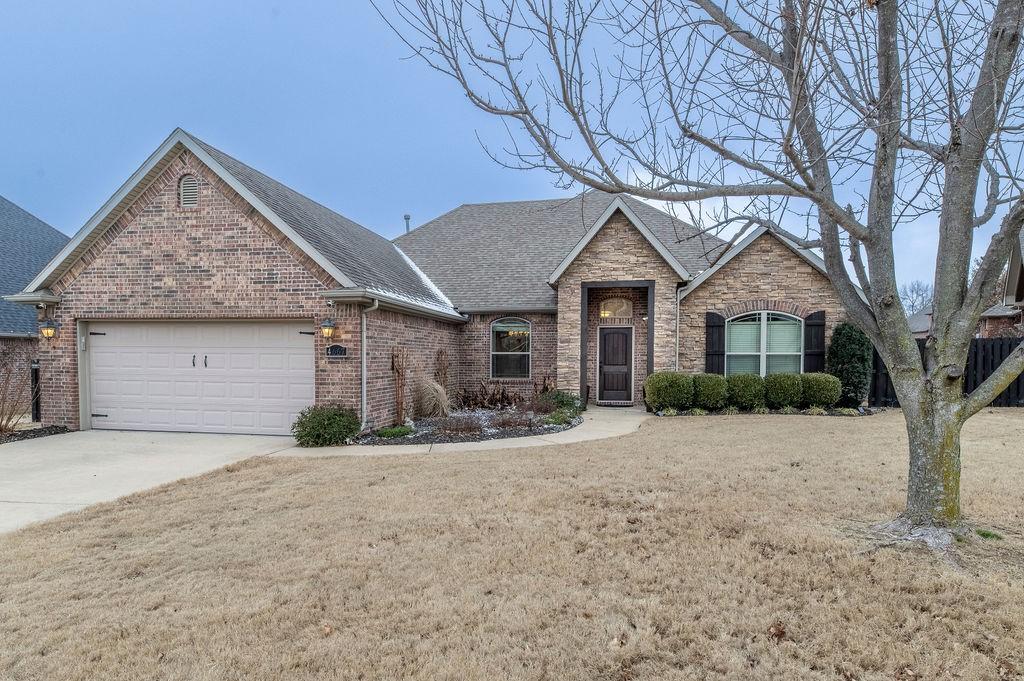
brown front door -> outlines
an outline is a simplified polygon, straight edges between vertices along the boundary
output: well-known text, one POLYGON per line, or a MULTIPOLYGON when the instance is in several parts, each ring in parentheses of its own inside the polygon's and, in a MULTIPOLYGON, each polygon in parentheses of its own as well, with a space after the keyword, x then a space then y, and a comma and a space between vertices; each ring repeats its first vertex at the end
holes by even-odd
POLYGON ((603 401, 631 401, 632 363, 632 328, 599 328, 599 391, 598 400, 603 401))

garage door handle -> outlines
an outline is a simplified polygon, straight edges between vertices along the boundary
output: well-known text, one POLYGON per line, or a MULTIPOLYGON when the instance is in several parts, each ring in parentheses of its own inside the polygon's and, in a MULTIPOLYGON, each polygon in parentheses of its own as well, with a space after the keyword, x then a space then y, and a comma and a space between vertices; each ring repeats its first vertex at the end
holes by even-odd
POLYGON ((204 368, 207 367, 207 357, 208 356, 204 355, 204 368))
POLYGON ((192 366, 195 367, 196 365, 196 355, 193 355, 192 362, 192 366))

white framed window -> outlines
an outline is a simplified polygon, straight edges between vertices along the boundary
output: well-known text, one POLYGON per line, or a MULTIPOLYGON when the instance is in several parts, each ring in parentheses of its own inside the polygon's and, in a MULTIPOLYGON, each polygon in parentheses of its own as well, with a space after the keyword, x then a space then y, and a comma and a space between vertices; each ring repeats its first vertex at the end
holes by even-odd
POLYGON ((610 298, 601 301, 599 309, 599 316, 602 320, 613 319, 631 319, 633 316, 633 302, 624 298, 610 298))
POLYGON ((726 344, 725 369, 726 375, 739 374, 758 374, 762 376, 777 373, 803 373, 803 319, 776 312, 762 311, 737 316, 726 321, 726 344))
POLYGON ((491 378, 531 378, 531 323, 518 318, 501 318, 491 323, 491 378))
POLYGON ((197 208, 199 199, 199 190, 198 181, 195 175, 190 174, 186 174, 179 179, 178 188, 178 200, 180 208, 197 208))

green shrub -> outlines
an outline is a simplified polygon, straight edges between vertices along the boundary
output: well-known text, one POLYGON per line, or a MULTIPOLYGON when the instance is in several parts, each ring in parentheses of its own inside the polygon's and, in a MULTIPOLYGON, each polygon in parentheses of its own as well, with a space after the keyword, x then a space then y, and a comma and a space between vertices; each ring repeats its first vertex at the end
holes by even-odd
POLYGON ((686 410, 691 406, 693 399, 693 380, 691 376, 677 372, 663 371, 654 373, 648 376, 644 384, 644 396, 648 407, 655 412, 668 408, 679 410, 686 410))
POLYGON ((842 387, 839 405, 846 407, 859 407, 867 397, 870 386, 873 355, 871 342, 861 330, 851 324, 844 322, 837 326, 833 332, 827 353, 827 362, 828 372, 839 379, 842 387))
POLYGON ((834 410, 833 413, 834 415, 850 417, 858 417, 862 414, 856 409, 847 407, 841 407, 834 410))
POLYGON ((725 377, 718 374, 705 374, 697 374, 692 377, 693 387, 693 406, 699 409, 709 411, 721 409, 727 403, 728 389, 725 377))
POLYGON ((292 432, 299 446, 306 447, 334 446, 344 444, 356 436, 360 429, 360 420, 352 410, 331 406, 313 406, 305 409, 299 414, 292 426, 292 432))
POLYGON ((736 415, 740 413, 740 410, 736 406, 732 405, 728 405, 717 413, 721 415, 736 415))
POLYGON ((797 407, 801 404, 802 390, 802 381, 799 374, 786 374, 769 374, 764 379, 765 403, 770 409, 781 409, 787 407, 797 407))
POLYGON ((705 416, 709 413, 707 411, 698 407, 690 409, 687 413, 692 416, 705 416))
POLYGON ((766 407, 758 407, 753 410, 753 414, 762 415, 770 414, 770 410, 766 407))
POLYGON ((551 390, 537 394, 536 403, 553 406, 552 411, 561 409, 568 411, 579 411, 581 408, 580 398, 574 394, 566 391, 558 390, 551 390))
POLYGON ((750 411, 765 404, 765 392, 764 379, 758 374, 735 374, 728 377, 727 381, 728 389, 728 400, 731 405, 743 411, 750 411))
POLYGON ((679 411, 671 407, 666 407, 660 411, 661 416, 670 417, 678 416, 679 411))
POLYGON ((803 414, 811 416, 825 416, 829 413, 824 409, 820 407, 815 406, 811 406, 804 410, 803 414))
POLYGON ((556 425, 560 426, 565 425, 569 425, 576 415, 570 414, 567 410, 559 409, 546 416, 545 423, 549 425, 556 425))
POLYGON ((837 403, 841 395, 841 384, 839 379, 829 374, 821 373, 807 373, 801 375, 802 385, 802 404, 806 407, 830 408, 837 403))
POLYGON ((778 413, 782 415, 794 415, 799 414, 799 410, 794 407, 784 407, 780 409, 779 408, 778 413))
POLYGON ((404 437, 413 433, 415 431, 412 427, 405 425, 393 426, 395 427, 384 428, 377 430, 375 434, 380 438, 389 439, 404 437))

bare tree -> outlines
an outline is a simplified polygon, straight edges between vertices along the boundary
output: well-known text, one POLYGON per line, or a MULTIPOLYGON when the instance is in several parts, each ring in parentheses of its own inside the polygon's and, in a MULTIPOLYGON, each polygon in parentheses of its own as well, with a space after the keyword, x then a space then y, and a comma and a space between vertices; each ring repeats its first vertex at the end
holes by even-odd
POLYGON ((829 276, 851 320, 869 336, 888 366, 906 418, 910 447, 906 511, 884 527, 894 535, 947 543, 963 526, 960 498, 960 433, 964 422, 990 402, 1024 369, 1024 346, 1016 350, 979 388, 964 397, 962 368, 985 301, 991 296, 1024 220, 1020 171, 1022 120, 1020 40, 1023 0, 546 0, 389 0, 377 9, 418 56, 459 83, 472 105, 507 122, 508 146, 490 155, 511 167, 549 169, 561 181, 675 204, 702 230, 738 229, 739 235, 759 224, 787 234, 822 250, 829 276), (923 356, 911 334, 895 277, 894 229, 921 217, 937 222, 938 252, 934 282, 933 325, 923 356), (994 232, 975 275, 969 276, 973 243, 979 228, 994 232))
POLYGON ((911 315, 931 309, 933 294, 932 285, 920 280, 915 280, 899 288, 899 297, 907 314, 911 315))

